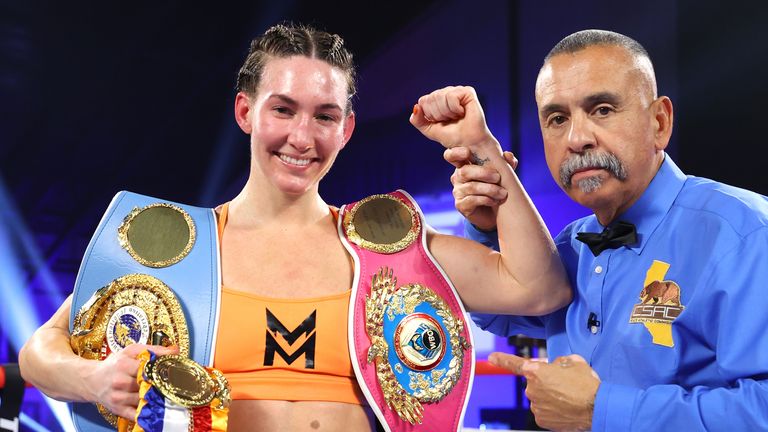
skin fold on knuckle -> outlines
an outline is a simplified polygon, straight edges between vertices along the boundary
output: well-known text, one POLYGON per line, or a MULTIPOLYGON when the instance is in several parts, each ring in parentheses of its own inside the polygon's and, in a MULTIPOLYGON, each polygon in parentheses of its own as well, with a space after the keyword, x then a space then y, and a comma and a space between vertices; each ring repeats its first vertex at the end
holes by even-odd
POLYGON ((498 199, 495 196, 491 195, 484 195, 483 197, 484 205, 488 207, 498 207, 500 203, 498 199))
POLYGON ((117 408, 121 407, 122 404, 123 406, 122 396, 121 398, 122 394, 119 392, 111 392, 111 393, 107 395, 106 399, 103 402, 109 407, 117 408))
POLYGON ((484 195, 481 188, 477 182, 468 182, 462 184, 462 191, 464 195, 469 196, 475 196, 484 195))
POLYGON ((465 187, 457 187, 455 192, 459 195, 456 197, 457 201, 461 201, 463 206, 473 206, 471 201, 474 194, 469 190, 465 187))
POLYGON ((455 147, 450 149, 449 150, 453 158, 457 161, 464 163, 469 163, 469 155, 468 150, 464 147, 455 147))
POLYGON ((475 190, 477 195, 482 195, 490 197, 498 197, 499 191, 500 188, 498 186, 488 183, 479 182, 475 182, 475 190))
POLYGON ((467 166, 462 167, 458 168, 455 171, 455 175, 458 182, 461 183, 466 183, 466 174, 467 166))
POLYGON ((474 212, 476 210, 476 206, 464 204, 464 205, 457 207, 457 209, 462 215, 466 217, 470 217, 474 212))
POLYGON ((473 183, 474 182, 460 182, 456 187, 456 189, 460 191, 460 192, 463 197, 467 197, 477 195, 475 187, 473 183))
POLYGON ((476 195, 475 195, 471 195, 466 198, 467 204, 467 210, 475 211, 478 207, 481 207, 485 205, 485 204, 482 198, 484 197, 476 195))
POLYGON ((532 401, 530 401, 530 409, 532 413, 536 416, 537 416, 540 414, 538 404, 532 401))

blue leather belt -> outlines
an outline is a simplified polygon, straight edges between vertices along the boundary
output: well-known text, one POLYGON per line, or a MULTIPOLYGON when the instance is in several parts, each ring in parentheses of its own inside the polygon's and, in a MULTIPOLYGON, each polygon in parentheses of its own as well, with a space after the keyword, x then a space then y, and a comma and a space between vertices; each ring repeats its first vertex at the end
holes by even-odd
MULTIPOLYGON (((147 274, 160 280, 170 287, 180 302, 187 322, 190 340, 190 357, 202 365, 212 366, 218 319, 220 296, 220 272, 216 215, 212 209, 185 205, 128 192, 122 191, 115 196, 102 219, 87 248, 75 284, 70 320, 70 332, 76 314, 98 289, 110 284, 115 279, 130 274, 147 274), (120 245, 118 231, 125 218, 136 208, 141 208, 158 203, 172 204, 184 210, 191 218, 195 225, 196 239, 189 253, 177 263, 161 268, 155 268, 143 265, 136 260, 120 245)), ((94 405, 89 403, 74 403, 70 405, 75 425, 78 431, 111 431, 115 430, 102 417, 94 405)))

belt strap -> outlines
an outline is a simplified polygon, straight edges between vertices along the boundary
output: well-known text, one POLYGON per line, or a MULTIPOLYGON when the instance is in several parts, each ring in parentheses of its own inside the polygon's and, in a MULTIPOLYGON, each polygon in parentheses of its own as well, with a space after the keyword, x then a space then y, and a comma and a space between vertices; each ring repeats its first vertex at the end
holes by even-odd
MULTIPOLYGON (((123 276, 131 274, 147 274, 160 280, 173 290, 182 307, 188 327, 190 340, 190 357, 202 365, 211 366, 213 362, 220 301, 220 271, 217 226, 213 209, 190 206, 123 191, 115 196, 105 213, 86 250, 75 284, 70 321, 70 332, 76 314, 98 289, 123 276), (184 211, 193 222, 195 233, 194 244, 178 262, 164 263, 159 267, 154 267, 133 256, 121 242, 119 230, 125 227, 126 218, 140 210, 155 205, 174 206, 184 211)), ((77 430, 91 432, 114 431, 98 412, 94 405, 83 403, 70 403, 77 430)))
POLYGON ((463 307, 453 286, 427 248, 423 216, 413 198, 404 191, 399 190, 388 194, 375 195, 341 208, 338 226, 340 237, 355 261, 355 272, 349 312, 349 342, 353 365, 360 387, 385 430, 396 432, 422 430, 457 431, 461 428, 472 383, 474 363, 471 335, 463 307))

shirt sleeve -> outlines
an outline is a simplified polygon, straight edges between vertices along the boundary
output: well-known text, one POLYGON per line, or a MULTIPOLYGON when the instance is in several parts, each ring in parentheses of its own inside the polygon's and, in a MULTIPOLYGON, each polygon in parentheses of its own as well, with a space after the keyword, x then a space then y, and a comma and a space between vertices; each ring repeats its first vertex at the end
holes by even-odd
POLYGON ((486 246, 487 247, 497 251, 499 250, 498 233, 495 229, 491 231, 484 231, 479 229, 470 223, 468 220, 464 219, 464 233, 466 238, 473 240, 486 246))
POLYGON ((470 313, 471 317, 479 328, 497 335, 507 337, 521 334, 532 338, 545 339, 546 335, 544 324, 541 318, 509 315, 498 315, 490 314, 470 313))
MULTIPOLYGON (((699 287, 696 296, 690 300, 687 312, 701 314, 697 319, 706 341, 691 341, 685 348, 696 349, 695 344, 715 344, 715 349, 718 375, 708 380, 725 384, 687 388, 677 385, 657 385, 642 389, 602 382, 596 395, 592 426, 594 431, 703 430, 726 430, 737 431, 768 430, 768 330, 768 293, 765 288, 768 281, 768 227, 763 227, 744 237, 738 246, 729 251, 724 251, 721 260, 713 265, 705 286, 699 287)), ((683 371, 692 375, 697 370, 683 371)))

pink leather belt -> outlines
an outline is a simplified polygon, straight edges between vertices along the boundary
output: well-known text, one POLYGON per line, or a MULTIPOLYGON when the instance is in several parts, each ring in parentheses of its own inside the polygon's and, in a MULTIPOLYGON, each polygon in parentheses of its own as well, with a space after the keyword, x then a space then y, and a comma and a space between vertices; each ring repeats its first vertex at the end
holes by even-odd
POLYGON ((374 195, 341 208, 338 227, 340 236, 356 263, 349 317, 349 333, 352 362, 360 387, 383 426, 390 431, 457 431, 461 428, 474 373, 474 353, 465 311, 451 282, 427 249, 423 216, 413 198, 404 191, 399 190, 388 194, 374 195))

